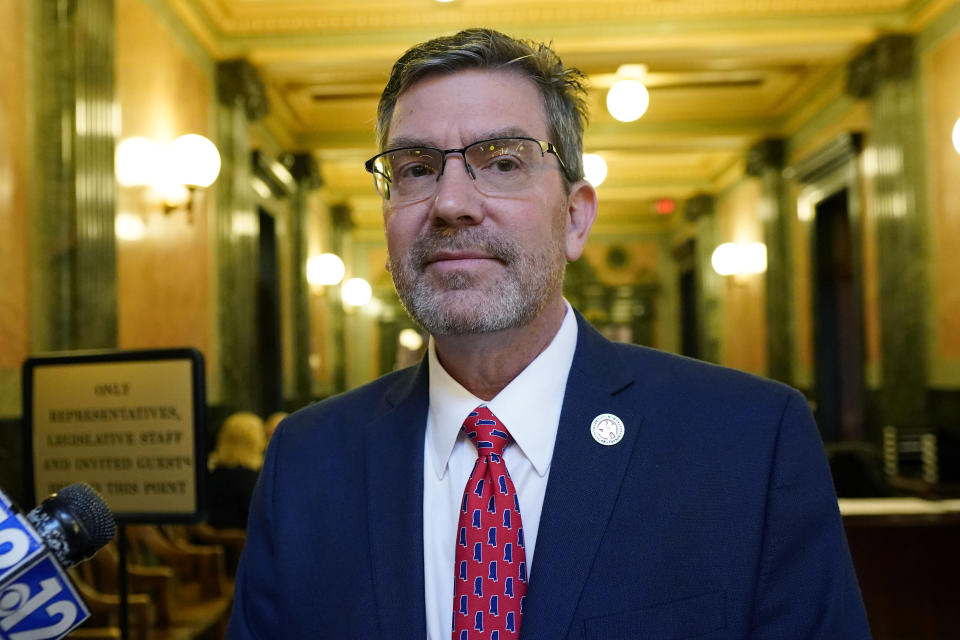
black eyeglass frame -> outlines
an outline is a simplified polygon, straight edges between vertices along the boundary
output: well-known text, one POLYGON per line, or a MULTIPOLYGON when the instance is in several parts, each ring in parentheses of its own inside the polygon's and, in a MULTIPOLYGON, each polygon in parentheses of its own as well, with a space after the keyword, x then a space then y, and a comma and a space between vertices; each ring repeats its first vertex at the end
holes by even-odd
POLYGON ((443 149, 421 145, 401 147, 386 150, 372 157, 364 163, 365 168, 374 178, 375 190, 386 200, 391 199, 383 194, 377 184, 376 176, 381 175, 388 184, 392 184, 391 178, 382 172, 376 169, 375 164, 378 158, 390 154, 413 149, 422 149, 435 151, 441 154, 441 166, 436 178, 437 183, 445 170, 447 156, 451 154, 458 154, 463 157, 465 167, 472 180, 477 180, 474 170, 467 160, 465 154, 466 150, 481 144, 505 140, 522 140, 536 143, 541 150, 541 157, 545 157, 548 152, 556 157, 565 178, 571 182, 576 182, 569 175, 566 167, 556 147, 553 143, 523 136, 501 136, 499 137, 479 140, 461 148, 443 149))

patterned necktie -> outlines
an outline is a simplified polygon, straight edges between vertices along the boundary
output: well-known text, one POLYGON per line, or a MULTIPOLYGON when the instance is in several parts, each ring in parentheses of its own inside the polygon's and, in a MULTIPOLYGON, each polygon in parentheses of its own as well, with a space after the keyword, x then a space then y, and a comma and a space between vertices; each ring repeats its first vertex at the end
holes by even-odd
POLYGON ((467 417, 462 428, 478 449, 478 458, 464 490, 457 533, 452 640, 509 640, 518 636, 527 587, 527 578, 524 537, 516 491, 502 458, 502 452, 511 438, 506 429, 486 406, 480 406, 467 417))

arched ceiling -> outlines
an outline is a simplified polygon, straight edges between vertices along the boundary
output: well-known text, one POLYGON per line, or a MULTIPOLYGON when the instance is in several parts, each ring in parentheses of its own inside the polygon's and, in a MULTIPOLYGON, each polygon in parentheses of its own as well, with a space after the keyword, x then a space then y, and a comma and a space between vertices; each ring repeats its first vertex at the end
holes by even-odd
POLYGON ((489 26, 525 38, 551 41, 566 63, 587 73, 591 83, 591 122, 585 136, 585 151, 602 153, 609 164, 609 176, 600 189, 602 217, 626 224, 654 220, 653 201, 666 197, 684 200, 699 192, 718 192, 740 174, 745 151, 760 138, 789 135, 800 123, 842 92, 844 64, 860 49, 885 32, 917 32, 957 0, 455 0, 446 4, 431 0, 165 0, 198 39, 217 59, 244 57, 256 66, 268 89, 272 109, 265 126, 287 148, 316 153, 327 185, 361 214, 380 209, 362 162, 375 152, 372 133, 377 99, 394 60, 412 44, 469 26, 489 26), (603 100, 619 64, 646 64, 652 105, 641 120, 627 124, 616 122, 606 111, 603 100))

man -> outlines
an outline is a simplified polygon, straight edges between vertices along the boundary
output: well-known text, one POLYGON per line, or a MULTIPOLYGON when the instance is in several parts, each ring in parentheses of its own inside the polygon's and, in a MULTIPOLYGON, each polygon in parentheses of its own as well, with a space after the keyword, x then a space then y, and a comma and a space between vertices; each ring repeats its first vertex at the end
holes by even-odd
POLYGON ((432 335, 428 356, 420 364, 294 414, 275 432, 254 499, 228 638, 251 638, 546 638, 869 638, 866 622, 819 436, 802 396, 783 386, 741 373, 601 338, 560 295, 564 264, 579 257, 597 212, 596 192, 582 178, 581 152, 585 105, 580 72, 564 68, 552 50, 480 28, 414 46, 397 62, 379 103, 378 140, 382 152, 367 163, 383 202, 390 271, 405 308, 432 335))

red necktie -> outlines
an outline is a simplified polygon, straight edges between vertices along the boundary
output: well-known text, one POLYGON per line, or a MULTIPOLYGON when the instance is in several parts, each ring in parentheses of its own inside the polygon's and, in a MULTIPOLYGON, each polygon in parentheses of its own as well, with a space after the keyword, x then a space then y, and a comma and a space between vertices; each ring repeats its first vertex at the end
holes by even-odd
POLYGON ((518 636, 527 587, 527 574, 524 537, 516 491, 502 458, 503 449, 511 439, 507 430, 486 406, 480 406, 467 417, 462 428, 477 448, 478 458, 464 490, 457 532, 452 640, 509 640, 518 636))

